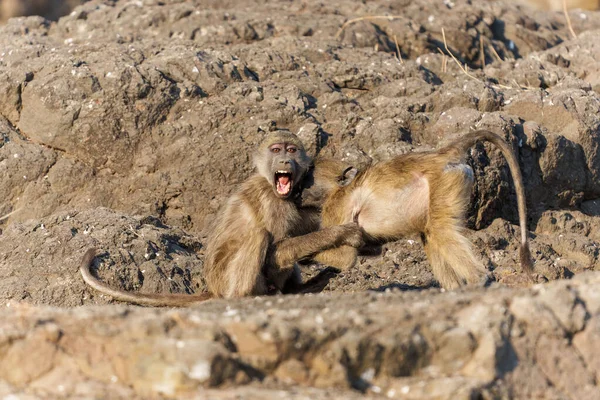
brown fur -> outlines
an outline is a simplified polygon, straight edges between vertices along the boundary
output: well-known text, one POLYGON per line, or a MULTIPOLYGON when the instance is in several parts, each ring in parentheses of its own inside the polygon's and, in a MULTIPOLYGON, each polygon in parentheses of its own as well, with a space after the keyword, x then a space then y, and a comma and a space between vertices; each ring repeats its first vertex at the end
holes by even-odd
MULTIPOLYGON (((533 269, 526 231, 526 210, 524 190, 519 166, 510 146, 499 136, 491 132, 481 130, 468 134, 438 151, 405 154, 384 162, 369 166, 347 186, 333 185, 334 181, 322 183, 317 180, 316 188, 331 188, 323 199, 322 210, 322 225, 328 226, 357 221, 371 241, 392 241, 412 233, 421 233, 424 240, 424 246, 435 277, 443 288, 452 289, 465 284, 480 283, 486 271, 474 256, 469 242, 464 236, 464 219, 469 200, 472 181, 472 173, 465 160, 467 150, 479 140, 486 140, 499 147, 507 160, 516 189, 521 229, 521 241, 520 254, 522 269, 530 275, 533 269)), ((356 248, 340 247, 323 252, 314 257, 317 261, 340 268, 347 268, 355 263, 357 252, 356 248)), ((326 176, 316 163, 315 176, 326 176)), ((303 198, 311 195, 302 193, 303 198)))
POLYGON ((238 191, 228 201, 218 218, 208 242, 204 272, 209 292, 196 295, 157 294, 151 295, 127 292, 110 288, 92 276, 89 271, 95 254, 91 249, 85 255, 80 268, 84 280, 94 288, 119 300, 146 305, 182 306, 197 303, 212 297, 222 297, 226 298, 267 294, 274 290, 284 292, 303 292, 318 285, 311 281, 307 286, 302 284, 299 270, 296 261, 337 246, 360 246, 362 242, 362 232, 356 223, 349 223, 342 226, 332 226, 317 232, 319 221, 306 212, 299 209, 294 201, 295 189, 287 196, 280 196, 275 189, 275 171, 289 170, 293 186, 298 188, 311 162, 298 138, 289 132, 276 132, 268 136, 256 153, 255 162, 258 172, 246 180, 238 191), (270 150, 273 144, 298 147, 295 153, 283 152, 276 154, 270 150))

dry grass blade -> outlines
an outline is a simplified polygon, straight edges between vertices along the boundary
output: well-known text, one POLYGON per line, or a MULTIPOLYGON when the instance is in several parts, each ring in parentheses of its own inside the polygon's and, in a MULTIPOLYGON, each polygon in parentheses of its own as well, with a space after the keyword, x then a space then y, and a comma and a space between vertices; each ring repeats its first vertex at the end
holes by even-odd
POLYGON ((442 33, 444 45, 446 51, 459 67, 464 74, 470 78, 475 80, 479 82, 481 82, 481 80, 474 76, 469 73, 465 68, 453 54, 449 49, 447 45, 444 28, 442 28, 442 33))
POLYGON ((397 53, 397 57, 401 64, 403 64, 403 61, 401 53, 399 47, 396 35, 394 35, 394 39, 397 53))
POLYGON ((480 33, 480 38, 479 42, 480 46, 480 52, 482 68, 485 68, 486 64, 485 59, 485 51, 483 41, 481 34, 480 33))
POLYGON ((5 216, 0 216, 0 221, 4 220, 11 216, 12 215, 13 215, 21 210, 21 208, 20 208, 18 209, 17 209, 9 213, 4 215, 5 216))
POLYGON ((497 52, 493 45, 493 43, 488 38, 489 42, 489 46, 488 46, 491 50, 493 55, 497 58, 498 61, 502 62, 504 61, 497 52))
MULTIPOLYGON (((474 76, 470 74, 466 68, 459 61, 452 53, 449 49, 447 45, 444 28, 442 28, 442 33, 444 45, 445 49, 450 56, 459 67, 464 74, 470 78, 478 82, 483 83, 481 80, 474 76)), ((512 87, 498 84, 497 85, 493 85, 493 87, 496 87, 504 89, 513 89, 512 87)), ((438 51, 444 55, 446 54, 441 51, 438 47, 438 51)), ((520 85, 516 86, 520 88, 520 85)))
POLYGON ((571 22, 570 17, 568 13, 567 1, 565 0, 562 1, 563 5, 563 10, 567 23, 568 28, 570 33, 572 36, 572 38, 577 38, 577 36, 573 29, 571 22))
POLYGON ((439 48, 436 48, 443 57, 442 66, 442 72, 445 73, 447 72, 447 57, 445 53, 439 48))
POLYGON ((390 21, 396 19, 400 19, 405 17, 402 16, 363 16, 365 17, 360 17, 349 20, 344 23, 341 27, 336 34, 335 38, 338 39, 345 28, 350 25, 360 21, 369 20, 386 19, 390 21))

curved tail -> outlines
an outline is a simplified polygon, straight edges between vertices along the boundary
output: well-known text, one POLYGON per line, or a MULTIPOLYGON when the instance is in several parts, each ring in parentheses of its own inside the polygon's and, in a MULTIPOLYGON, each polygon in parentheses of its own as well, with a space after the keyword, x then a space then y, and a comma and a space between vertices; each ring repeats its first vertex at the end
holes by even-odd
POLYGON ((92 248, 87 250, 81 261, 80 268, 80 272, 85 282, 94 289, 117 300, 140 305, 153 306, 181 307, 199 303, 209 299, 213 298, 213 295, 207 292, 192 295, 184 294, 151 294, 131 292, 112 288, 108 286, 93 276, 90 271, 90 267, 95 257, 96 250, 92 248))
POLYGON ((520 229, 521 233, 520 256, 521 269, 530 276, 533 271, 533 263, 529 247, 526 222, 527 214, 525 193, 521 171, 516 157, 510 145, 502 137, 497 134, 487 130, 479 130, 470 132, 441 150, 441 152, 448 152, 455 150, 462 156, 477 142, 481 140, 490 142, 499 148, 507 161, 515 187, 517 197, 520 229))

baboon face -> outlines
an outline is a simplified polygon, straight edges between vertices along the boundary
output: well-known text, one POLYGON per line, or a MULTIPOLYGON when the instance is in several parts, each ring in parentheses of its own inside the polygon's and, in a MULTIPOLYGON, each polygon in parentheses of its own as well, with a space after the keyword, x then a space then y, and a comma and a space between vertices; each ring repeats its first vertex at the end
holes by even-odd
POLYGON ((275 191, 279 197, 286 198, 290 195, 295 184, 298 179, 298 165, 294 157, 298 150, 296 145, 285 143, 278 143, 270 146, 269 150, 272 156, 272 171, 274 171, 273 178, 274 182, 273 183, 275 191))
POLYGON ((307 155, 301 142, 296 136, 288 132, 279 132, 270 135, 265 141, 261 147, 255 161, 259 172, 263 177, 267 179, 272 186, 275 193, 279 198, 288 198, 293 193, 294 189, 301 181, 310 164, 310 159, 307 155))

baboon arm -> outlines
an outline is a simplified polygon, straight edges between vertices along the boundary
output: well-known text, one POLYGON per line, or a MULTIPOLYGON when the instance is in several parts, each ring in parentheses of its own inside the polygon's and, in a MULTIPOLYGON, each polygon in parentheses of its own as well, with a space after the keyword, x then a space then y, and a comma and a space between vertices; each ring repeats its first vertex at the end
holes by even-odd
POLYGON ((284 239, 272 244, 267 255, 267 261, 265 271, 268 280, 272 283, 279 289, 283 289, 290 276, 292 275, 296 261, 309 257, 319 252, 330 248, 339 245, 340 238, 336 231, 339 226, 335 226, 301 236, 284 239))
POLYGON ((272 267, 279 268, 291 268, 296 261, 306 258, 325 250, 345 244, 345 240, 352 234, 352 229, 345 225, 341 226, 335 226, 324 228, 319 231, 300 236, 284 239, 273 244, 270 254, 269 260, 272 267))

